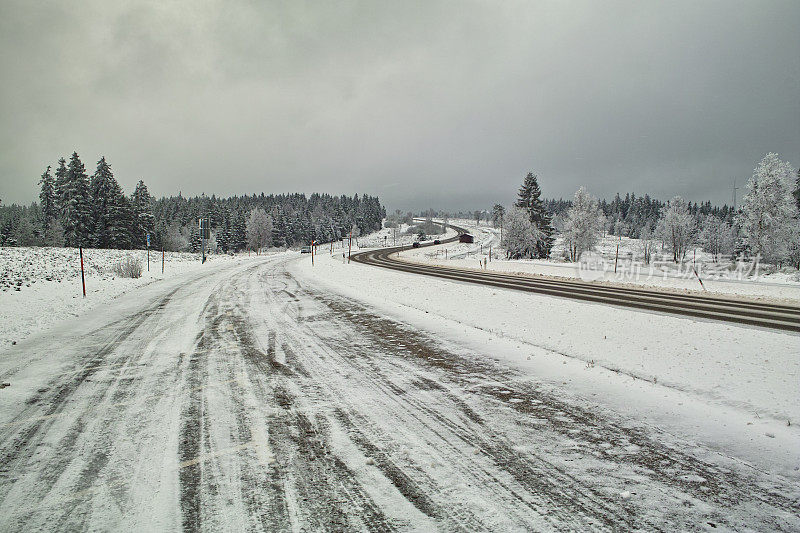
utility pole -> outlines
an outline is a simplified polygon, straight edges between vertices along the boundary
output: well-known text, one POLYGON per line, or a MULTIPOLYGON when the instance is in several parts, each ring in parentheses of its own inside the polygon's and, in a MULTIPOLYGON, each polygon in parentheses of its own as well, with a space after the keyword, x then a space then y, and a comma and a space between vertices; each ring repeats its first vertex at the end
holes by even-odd
POLYGON ((348 244, 348 264, 350 263, 350 259, 352 246, 352 228, 349 235, 348 244))
POLYGON ((736 210, 736 201, 737 191, 739 187, 736 186, 736 178, 734 178, 733 183, 733 207, 734 213, 736 210))

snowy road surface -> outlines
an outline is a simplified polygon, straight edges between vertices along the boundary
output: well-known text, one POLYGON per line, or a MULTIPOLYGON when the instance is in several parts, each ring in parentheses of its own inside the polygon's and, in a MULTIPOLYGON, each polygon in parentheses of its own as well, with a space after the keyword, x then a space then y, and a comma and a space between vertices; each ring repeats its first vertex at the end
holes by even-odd
POLYGON ((337 530, 419 531, 620 530, 800 530, 800 490, 785 478, 675 436, 646 427, 609 410, 591 408, 491 358, 381 316, 372 309, 292 277, 292 256, 280 255, 235 265, 217 265, 208 271, 148 286, 134 303, 130 298, 104 306, 102 316, 33 338, 8 350, 0 361, 0 382, 10 382, 0 393, 0 531, 122 530, 131 531, 304 531, 337 530))

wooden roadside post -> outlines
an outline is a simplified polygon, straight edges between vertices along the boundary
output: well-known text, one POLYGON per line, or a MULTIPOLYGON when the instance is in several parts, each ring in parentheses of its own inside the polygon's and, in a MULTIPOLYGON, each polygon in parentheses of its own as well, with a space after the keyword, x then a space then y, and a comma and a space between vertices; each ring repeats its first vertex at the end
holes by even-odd
POLYGON ((84 268, 84 263, 83 259, 82 246, 79 246, 80 263, 81 269, 81 274, 82 286, 83 296, 85 299, 86 295, 85 279, 84 268))

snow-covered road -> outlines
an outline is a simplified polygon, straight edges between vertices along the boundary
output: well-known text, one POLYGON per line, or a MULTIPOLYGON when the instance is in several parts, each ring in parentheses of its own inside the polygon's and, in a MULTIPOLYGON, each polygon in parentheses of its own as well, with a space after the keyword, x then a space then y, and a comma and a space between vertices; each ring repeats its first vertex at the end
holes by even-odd
POLYGON ((788 530, 800 529, 800 489, 782 477, 614 413, 588 406, 498 360, 388 318, 367 305, 342 297, 293 274, 294 254, 283 254, 235 264, 224 264, 145 287, 137 297, 113 302, 82 324, 73 322, 10 348, 0 359, 0 382, 10 383, 0 394, 0 531, 120 530, 151 531, 486 530, 490 531, 589 529, 702 530, 723 526, 731 529, 788 530))

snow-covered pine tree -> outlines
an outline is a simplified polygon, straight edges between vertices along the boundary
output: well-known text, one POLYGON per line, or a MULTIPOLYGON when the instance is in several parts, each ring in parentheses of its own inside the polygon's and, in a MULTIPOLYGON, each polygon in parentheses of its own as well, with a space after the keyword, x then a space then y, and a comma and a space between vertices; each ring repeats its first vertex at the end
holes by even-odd
POLYGON ((116 201, 116 195, 119 188, 113 176, 110 165, 106 162, 105 158, 101 157, 97 164, 96 172, 91 176, 90 187, 92 202, 92 242, 94 246, 101 248, 112 248, 111 242, 112 224, 114 223, 111 219, 112 215, 111 211, 113 205, 116 201))
POLYGON ((47 235, 51 227, 57 216, 54 179, 50 171, 52 167, 48 165, 46 170, 42 175, 39 183, 40 185, 40 206, 42 217, 42 234, 47 235))
POLYGON ((501 204, 495 204, 492 209, 492 220, 494 228, 502 227, 502 223, 505 212, 505 207, 501 204))
POLYGON ((570 261, 578 261, 583 252, 592 250, 596 244, 602 231, 605 219, 598 207, 598 202, 584 187, 580 187, 574 196, 572 205, 567 212, 564 224, 564 237, 570 261))
POLYGON ((67 167, 67 175, 65 191, 64 226, 67 243, 71 246, 85 246, 91 244, 90 233, 92 218, 92 212, 88 178, 84 166, 77 153, 73 152, 67 167))
POLYGON ((135 190, 132 195, 130 201, 133 221, 131 234, 132 246, 143 249, 146 245, 146 235, 154 232, 155 222, 152 207, 152 198, 143 180, 139 180, 135 190))
MULTIPOLYGON (((113 198, 113 202, 110 207, 110 218, 112 222, 110 228, 110 243, 113 248, 128 249, 132 247, 131 229, 134 225, 133 209, 130 201, 125 195, 117 183, 117 187, 113 198)), ((117 180, 114 180, 115 185, 117 180)))
POLYGON ((59 218, 63 217, 66 210, 68 193, 67 189, 68 179, 68 170, 66 165, 66 161, 63 157, 58 160, 58 166, 55 172, 55 177, 54 190, 56 211, 59 218))
POLYGON ((536 251, 536 256, 540 258, 545 258, 549 257, 553 242, 553 230, 550 217, 545 208, 541 196, 541 190, 538 184, 538 176, 530 171, 525 178, 522 186, 519 191, 517 200, 514 206, 525 210, 531 223, 538 229, 542 236, 537 240, 536 251))
POLYGON ((798 214, 798 208, 793 197, 791 180, 795 171, 788 162, 781 161, 776 153, 768 153, 759 163, 747 185, 748 191, 743 199, 741 211, 737 216, 737 221, 741 227, 743 236, 753 254, 760 254, 764 261, 778 263, 788 258, 789 251, 790 229, 798 214))
POLYGON ((246 218, 243 211, 237 211, 232 227, 232 234, 231 239, 234 250, 243 250, 247 247, 246 224, 246 218))

